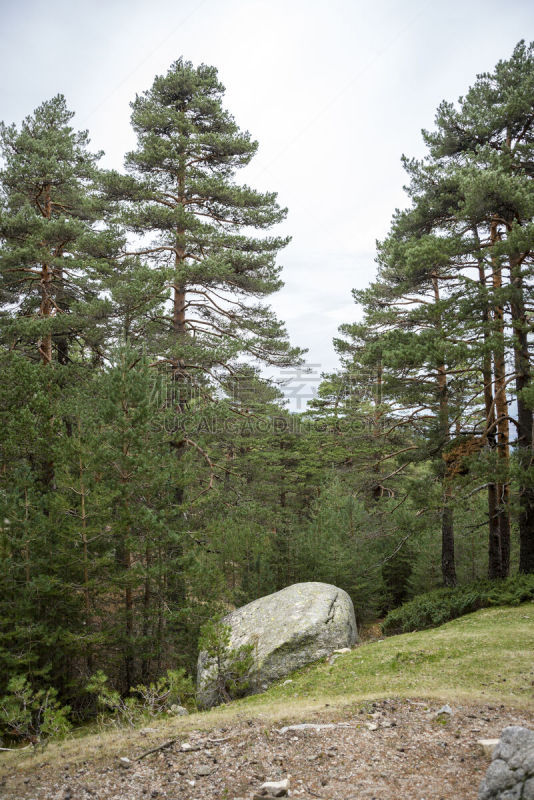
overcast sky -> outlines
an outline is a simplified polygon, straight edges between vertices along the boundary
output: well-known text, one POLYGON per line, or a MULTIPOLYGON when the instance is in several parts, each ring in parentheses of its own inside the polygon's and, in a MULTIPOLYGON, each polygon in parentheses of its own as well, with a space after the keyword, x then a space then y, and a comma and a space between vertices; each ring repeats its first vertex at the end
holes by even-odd
POLYGON ((437 2, 418 0, 322 0, 95 0, 81 3, 74 0, 1 0, 0 55, 1 119, 18 122, 44 100, 61 91, 76 114, 73 125, 89 129, 94 149, 106 150, 102 165, 121 168, 124 153, 136 144, 129 123, 129 102, 180 56, 195 63, 215 64, 226 87, 226 105, 242 128, 248 129, 260 144, 259 153, 240 178, 258 189, 275 190, 289 213, 281 232, 294 237, 280 258, 286 287, 270 301, 280 317, 286 321, 293 343, 310 349, 307 358, 315 373, 332 370, 338 363, 331 343, 339 325, 358 318, 350 289, 363 287, 374 277, 374 241, 386 234, 393 209, 405 205, 400 155, 422 156, 421 128, 432 127, 436 107, 442 99, 456 100, 482 71, 491 70, 499 58, 508 58, 519 39, 534 40, 534 2, 527 0, 452 0, 437 2))

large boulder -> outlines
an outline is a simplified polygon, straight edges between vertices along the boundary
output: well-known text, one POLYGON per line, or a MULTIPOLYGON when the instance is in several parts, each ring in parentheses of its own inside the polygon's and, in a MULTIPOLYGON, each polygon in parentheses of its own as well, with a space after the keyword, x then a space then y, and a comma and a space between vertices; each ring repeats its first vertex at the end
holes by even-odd
MULTIPOLYGON (((230 648, 234 650, 244 645, 253 645, 252 652, 254 663, 249 673, 248 694, 263 690, 269 684, 287 675, 294 670, 330 654, 336 649, 351 646, 357 641, 358 637, 353 605, 349 595, 343 590, 329 584, 314 582, 293 584, 282 590, 254 601, 232 612, 221 621, 230 628, 230 648)), ((215 684, 216 664, 202 651, 199 656, 197 670, 197 701, 200 707, 208 708, 216 704, 219 700, 215 684)))
POLYGON ((510 726, 504 729, 500 739, 493 752, 492 761, 482 782, 479 792, 479 800, 534 800, 534 731, 518 726, 510 726))

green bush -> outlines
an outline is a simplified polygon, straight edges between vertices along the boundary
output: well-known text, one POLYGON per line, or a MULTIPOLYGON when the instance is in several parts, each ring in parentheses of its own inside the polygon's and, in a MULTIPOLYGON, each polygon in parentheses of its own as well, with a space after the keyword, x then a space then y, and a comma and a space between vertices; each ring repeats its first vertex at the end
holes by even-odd
POLYGON ((250 685, 249 674, 254 664, 254 644, 242 645, 236 648, 231 648, 231 627, 216 619, 206 623, 202 626, 199 641, 199 650, 204 651, 215 666, 215 686, 217 694, 217 701, 225 703, 246 695, 250 685))
POLYGON ((523 602, 534 600, 534 575, 513 576, 503 581, 483 581, 458 587, 438 589, 419 596, 388 613, 382 625, 382 630, 385 636, 436 627, 448 621, 483 608, 494 606, 518 605, 523 602))
POLYGON ((119 692, 108 685, 108 678, 102 670, 97 671, 91 678, 86 687, 87 692, 96 696, 101 713, 99 719, 100 724, 112 724, 119 727, 134 726, 147 719, 153 718, 164 713, 172 714, 174 709, 182 706, 189 710, 194 710, 194 686, 190 677, 186 675, 184 668, 169 670, 153 684, 136 686, 131 689, 129 696, 123 697, 119 692))
POLYGON ((67 734, 72 727, 68 717, 71 710, 69 706, 62 706, 57 699, 57 691, 50 687, 46 689, 33 689, 27 678, 23 676, 15 676, 8 683, 7 692, 0 700, 0 731, 8 737, 31 742, 35 744, 45 741, 50 738, 61 738, 67 734))

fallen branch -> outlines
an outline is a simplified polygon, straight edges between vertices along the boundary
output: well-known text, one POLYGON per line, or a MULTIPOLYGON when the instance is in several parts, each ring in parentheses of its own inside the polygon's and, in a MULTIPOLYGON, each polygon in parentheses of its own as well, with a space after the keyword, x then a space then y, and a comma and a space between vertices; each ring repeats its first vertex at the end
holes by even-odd
POLYGON ((0 751, 17 752, 19 752, 30 748, 35 745, 31 744, 30 744, 29 745, 19 748, 10 748, 0 747, 0 751))
POLYGON ((160 751, 166 749, 176 743, 179 739, 174 739, 166 742, 156 747, 144 752, 133 760, 135 762, 139 761, 149 755, 160 751))

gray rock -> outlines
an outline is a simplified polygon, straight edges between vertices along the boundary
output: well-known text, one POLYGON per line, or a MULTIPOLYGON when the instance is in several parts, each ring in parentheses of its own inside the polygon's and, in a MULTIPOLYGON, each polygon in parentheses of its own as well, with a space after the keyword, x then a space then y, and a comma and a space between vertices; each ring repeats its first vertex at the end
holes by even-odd
MULTIPOLYGON (((254 664, 249 676, 249 693, 254 693, 289 674, 296 669, 331 654, 335 649, 350 647, 357 641, 358 637, 352 601, 346 592, 332 585, 316 582, 293 584, 280 591, 254 601, 226 616, 222 623, 231 627, 230 648, 235 649, 243 645, 253 645, 254 664)), ((215 688, 215 664, 208 659, 206 652, 200 652, 197 668, 197 702, 201 708, 209 708, 217 703, 217 695, 215 688)))
POLYGON ((185 743, 182 743, 180 748, 182 752, 189 752, 198 751, 202 749, 200 745, 195 745, 188 742, 183 742, 185 743))
POLYGON ((174 704, 167 710, 167 714, 174 716, 184 716, 189 714, 188 710, 184 707, 180 705, 174 704))
POLYGON ((534 732, 520 726, 512 726, 505 728, 500 739, 493 752, 492 761, 482 782, 479 792, 479 800, 534 800, 534 732))
POLYGON ((477 743, 485 756, 491 759, 493 752, 495 748, 499 742, 499 739, 479 739, 477 743))
POLYGON ((316 732, 327 729, 333 729, 339 726, 333 723, 316 724, 314 723, 301 723, 282 727, 277 732, 281 734, 284 734, 288 732, 303 731, 312 731, 316 732))
POLYGON ((205 777, 211 775, 215 770, 213 766, 205 765, 200 765, 196 767, 195 772, 196 777, 205 777))
POLYGON ((260 795, 268 795, 272 797, 280 797, 288 794, 289 786, 289 780, 288 778, 278 781, 265 781, 260 788, 260 795))

